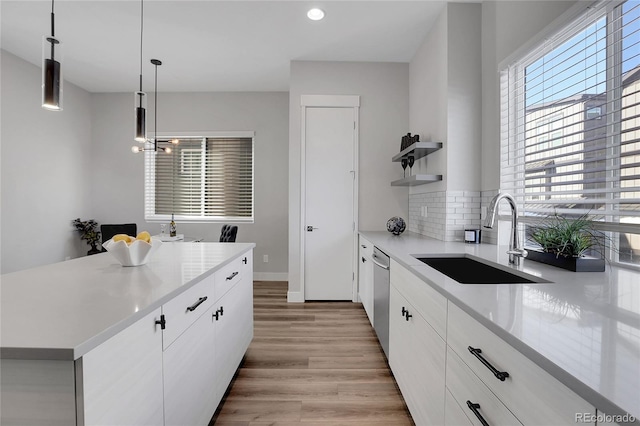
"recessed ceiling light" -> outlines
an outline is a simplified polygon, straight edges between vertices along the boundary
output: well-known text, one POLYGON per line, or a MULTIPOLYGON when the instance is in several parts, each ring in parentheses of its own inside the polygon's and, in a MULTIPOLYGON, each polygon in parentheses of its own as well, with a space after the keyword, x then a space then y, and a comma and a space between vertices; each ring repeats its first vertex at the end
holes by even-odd
POLYGON ((323 19, 325 15, 324 11, 318 8, 313 8, 308 11, 307 15, 309 19, 316 21, 323 19))

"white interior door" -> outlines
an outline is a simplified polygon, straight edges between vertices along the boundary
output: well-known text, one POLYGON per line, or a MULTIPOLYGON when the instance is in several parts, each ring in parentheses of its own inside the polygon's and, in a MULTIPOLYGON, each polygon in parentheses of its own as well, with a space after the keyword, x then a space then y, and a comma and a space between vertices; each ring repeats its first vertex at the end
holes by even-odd
POLYGON ((354 216, 354 196, 355 169, 354 165, 355 137, 355 108, 307 107, 305 117, 305 214, 302 231, 305 235, 304 256, 304 284, 305 300, 353 300, 354 216))

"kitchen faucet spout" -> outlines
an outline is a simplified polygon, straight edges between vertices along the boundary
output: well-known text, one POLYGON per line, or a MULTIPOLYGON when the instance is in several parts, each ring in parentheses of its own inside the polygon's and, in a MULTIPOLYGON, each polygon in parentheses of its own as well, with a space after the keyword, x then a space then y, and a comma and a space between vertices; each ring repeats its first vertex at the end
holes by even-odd
POLYGON ((498 193, 492 200, 489 205, 485 222, 484 227, 489 228, 493 228, 499 202, 503 199, 507 200, 511 208, 511 227, 509 249, 507 252, 509 255, 509 263, 512 264, 518 265, 521 257, 526 257, 527 253, 524 249, 519 247, 518 218, 517 206, 514 198, 510 194, 504 193, 498 193))

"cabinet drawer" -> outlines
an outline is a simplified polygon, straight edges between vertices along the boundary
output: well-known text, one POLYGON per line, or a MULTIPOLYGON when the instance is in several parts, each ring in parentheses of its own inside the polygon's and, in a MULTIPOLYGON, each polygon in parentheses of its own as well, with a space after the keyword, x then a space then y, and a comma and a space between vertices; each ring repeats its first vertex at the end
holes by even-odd
POLYGON ((390 276, 391 286, 396 288, 407 300, 410 300, 413 305, 420 314, 443 339, 446 339, 447 303, 447 299, 422 280, 392 259, 390 269, 390 276))
POLYGON ((163 333, 163 349, 167 348, 196 320, 215 303, 214 285, 215 275, 207 277, 162 306, 162 312, 165 317, 166 323, 166 327, 163 333))
POLYGON ((365 256, 366 258, 370 258, 373 253, 373 249, 374 245, 369 241, 365 238, 361 236, 359 236, 359 250, 360 254, 365 256))
POLYGON ((467 418, 462 406, 459 405, 451 394, 451 392, 446 388, 445 397, 445 426, 473 426, 473 423, 467 418))
POLYGON ((594 408, 567 387, 455 305, 449 301, 448 318, 448 345, 475 374, 509 409, 522 423, 528 425, 575 424, 575 413, 595 413, 594 408), (502 381, 470 351, 469 347, 481 350, 481 356, 499 372, 507 372, 509 376, 502 381))
POLYGON ((447 388, 469 421, 475 425, 483 425, 478 417, 469 406, 468 403, 477 404, 475 410, 489 425, 519 425, 521 424, 505 406, 471 371, 449 347, 447 353, 446 384, 447 388))
MULTIPOLYGON (((238 283, 242 278, 245 266, 243 262, 245 256, 241 256, 225 266, 215 273, 215 293, 217 298, 219 299, 238 283)), ((248 257, 246 262, 249 262, 248 257)))

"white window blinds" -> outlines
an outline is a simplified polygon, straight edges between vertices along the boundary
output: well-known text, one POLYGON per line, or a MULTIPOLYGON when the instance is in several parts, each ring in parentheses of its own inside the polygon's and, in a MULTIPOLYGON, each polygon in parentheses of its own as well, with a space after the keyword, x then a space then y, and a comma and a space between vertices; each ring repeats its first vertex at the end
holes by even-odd
POLYGON ((538 49, 503 72, 501 78, 501 189, 515 194, 526 216, 545 216, 557 213, 569 217, 588 215, 592 220, 614 224, 640 224, 640 0, 630 0, 625 2, 604 2, 592 8, 560 34, 548 40, 538 49))
POLYGON ((177 221, 186 222, 253 222, 253 137, 199 137, 197 138, 180 138, 179 144, 173 146, 170 154, 160 152, 147 154, 146 160, 145 193, 145 215, 147 220, 166 220, 174 214, 177 221))

